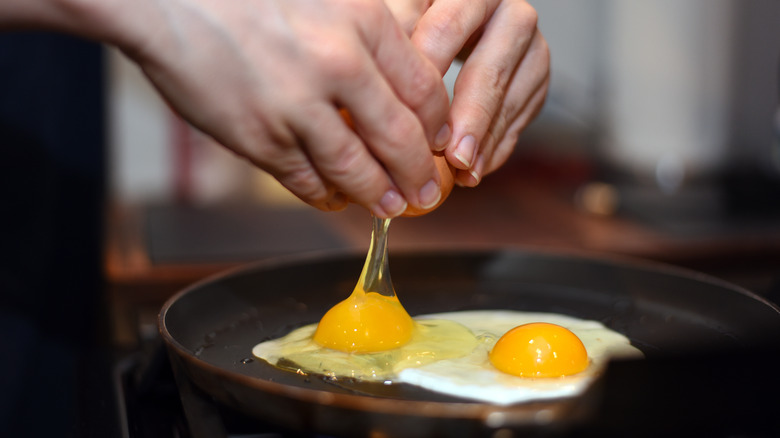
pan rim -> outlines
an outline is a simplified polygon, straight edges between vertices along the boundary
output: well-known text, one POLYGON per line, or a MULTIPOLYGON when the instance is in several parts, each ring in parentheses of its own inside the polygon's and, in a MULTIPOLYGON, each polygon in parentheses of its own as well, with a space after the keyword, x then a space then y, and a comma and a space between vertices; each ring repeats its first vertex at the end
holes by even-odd
MULTIPOLYGON (((182 297, 209 284, 243 272, 286 267, 314 262, 332 261, 363 256, 356 249, 341 249, 308 252, 268 258, 251 262, 214 274, 192 284, 172 296, 165 302, 158 315, 158 327, 163 340, 181 358, 223 379, 239 384, 304 403, 322 404, 364 412, 394 415, 435 417, 446 419, 456 418, 481 421, 487 425, 500 416, 500 425, 539 423, 549 423, 549 417, 535 415, 546 402, 519 404, 505 406, 473 401, 452 402, 417 400, 403 400, 401 404, 398 399, 356 394, 345 394, 316 389, 293 386, 260 378, 242 375, 219 367, 200 358, 174 338, 168 329, 166 322, 167 313, 182 297)), ((557 257, 569 257, 679 277, 691 279, 728 289, 757 301, 771 308, 775 313, 780 314, 780 307, 748 289, 711 275, 667 263, 618 254, 602 254, 592 251, 555 249, 540 247, 515 245, 507 246, 491 246, 469 245, 416 249, 402 249, 393 252, 398 256, 465 255, 498 255, 506 253, 529 253, 557 257)), ((565 400, 575 404, 577 400, 565 400)))

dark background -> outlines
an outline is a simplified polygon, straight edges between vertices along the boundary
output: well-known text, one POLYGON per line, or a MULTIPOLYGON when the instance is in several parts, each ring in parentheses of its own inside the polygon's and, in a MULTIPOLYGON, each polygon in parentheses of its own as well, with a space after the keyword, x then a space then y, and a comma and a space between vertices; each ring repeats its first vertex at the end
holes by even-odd
POLYGON ((101 287, 100 242, 105 181, 105 158, 103 54, 100 45, 60 35, 33 33, 0 34, 0 226, 0 332, 4 338, 0 374, 0 436, 75 436, 80 413, 76 401, 80 370, 101 340, 102 330, 96 326, 101 287))

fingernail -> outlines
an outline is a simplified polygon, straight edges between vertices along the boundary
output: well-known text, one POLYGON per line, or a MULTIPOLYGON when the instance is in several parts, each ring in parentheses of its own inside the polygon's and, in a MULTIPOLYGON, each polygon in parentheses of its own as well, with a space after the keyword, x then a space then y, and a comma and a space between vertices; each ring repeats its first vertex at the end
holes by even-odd
POLYGON ((392 189, 389 189, 380 200, 379 204, 372 209, 376 216, 384 218, 390 218, 398 216, 406 210, 407 206, 407 202, 399 193, 392 189))
POLYGON ((461 139, 453 153, 456 159, 462 163, 466 168, 470 168, 473 158, 475 151, 476 142, 474 136, 468 135, 461 139))
POLYGON ((464 171, 459 169, 456 173, 454 181, 455 182, 453 183, 459 187, 466 188, 467 186, 461 181, 463 174, 464 171))
POLYGON ((475 170, 474 169, 470 169, 469 172, 471 176, 474 180, 474 186, 478 185, 480 182, 480 177, 479 173, 475 170))
POLYGON ((423 186, 419 193, 421 208, 426 209, 431 208, 437 204, 441 198, 441 189, 439 185, 436 181, 432 179, 423 186))
POLYGON ((434 151, 440 151, 444 150, 447 146, 449 142, 451 135, 451 131, 448 124, 445 124, 439 131, 434 139, 434 151))
POLYGON ((482 155, 478 156, 475 165, 468 171, 474 180, 474 186, 478 185, 481 181, 481 174, 483 170, 484 166, 484 160, 482 155))

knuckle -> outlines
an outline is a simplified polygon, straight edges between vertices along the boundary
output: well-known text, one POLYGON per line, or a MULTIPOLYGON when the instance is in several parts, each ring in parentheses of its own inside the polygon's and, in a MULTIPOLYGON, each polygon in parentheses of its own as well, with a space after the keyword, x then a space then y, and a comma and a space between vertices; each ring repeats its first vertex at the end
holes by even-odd
POLYGON ((487 126, 492 119, 493 113, 492 109, 488 107, 484 104, 480 102, 475 102, 472 107, 472 111, 474 114, 474 120, 480 120, 488 122, 486 125, 487 126))
POLYGON ((522 88, 511 87, 504 99, 502 107, 498 115, 498 119, 503 119, 506 123, 507 126, 519 116, 533 98, 535 93, 536 92, 532 90, 529 92, 522 88))
POLYGON ((532 5, 524 1, 515 1, 509 5, 507 13, 511 14, 513 20, 525 29, 532 30, 537 28, 538 22, 538 13, 532 5))
POLYGON ((291 170, 277 178, 281 184, 301 199, 309 204, 316 205, 322 204, 327 201, 329 194, 316 171, 311 166, 304 166, 291 170))
POLYGON ((416 103, 420 103, 428 101, 440 91, 444 91, 444 89, 439 75, 430 69, 426 68, 419 69, 412 75, 408 90, 411 97, 416 103))
POLYGON ((328 41, 318 45, 312 50, 311 59, 316 66, 318 71, 322 72, 328 79, 354 79, 362 73, 363 66, 361 61, 355 54, 355 52, 347 49, 347 45, 339 41, 328 41))
POLYGON ((428 24, 431 28, 427 29, 431 36, 430 41, 432 42, 444 39, 465 39, 469 31, 463 17, 457 14, 452 10, 453 12, 443 11, 437 20, 433 20, 428 24))
POLYGON ((387 137, 390 147, 387 152, 392 153, 401 150, 406 145, 412 143, 408 140, 423 138, 422 130, 421 126, 416 119, 406 112, 402 111, 391 114, 387 119, 385 132, 392 133, 392 135, 387 137))
POLYGON ((350 6, 355 16, 359 21, 364 20, 369 23, 376 24, 380 23, 387 18, 384 5, 381 1, 373 0, 353 0, 351 6, 350 6))
POLYGON ((329 152, 327 156, 321 156, 317 163, 318 168, 322 175, 329 181, 338 187, 348 187, 352 190, 361 191, 365 186, 369 185, 372 177, 368 171, 363 171, 366 169, 365 154, 361 153, 362 149, 362 145, 357 145, 352 141, 343 141, 334 146, 329 152))
POLYGON ((326 79, 353 78, 361 74, 364 69, 363 60, 359 50, 355 50, 355 42, 349 35, 339 34, 329 38, 312 38, 308 40, 303 51, 303 56, 311 67, 310 71, 315 72, 326 79))
POLYGON ((374 14, 377 9, 378 2, 375 0, 341 0, 338 2, 345 12, 350 13, 351 16, 357 17, 372 18, 370 14, 374 14))
POLYGON ((500 64, 485 69, 485 73, 492 88, 488 94, 491 98, 492 101, 500 98, 500 94, 505 88, 509 81, 512 71, 505 64, 500 64))
POLYGON ((294 135, 281 124, 270 123, 270 119, 265 119, 261 116, 253 117, 248 113, 237 118, 237 122, 231 133, 235 138, 234 143, 225 144, 238 155, 243 157, 259 168, 272 172, 276 169, 283 167, 285 163, 290 161, 291 152, 295 147, 294 135))
POLYGON ((357 172, 354 170, 359 167, 357 155, 354 153, 345 145, 338 148, 334 153, 333 159, 323 164, 323 170, 329 178, 335 181, 342 181, 347 179, 357 172))
POLYGON ((337 51, 335 55, 326 60, 326 65, 323 69, 327 77, 333 81, 349 83, 363 83, 366 72, 364 61, 352 53, 345 53, 345 51, 337 51))
POLYGON ((506 82, 499 77, 503 74, 500 68, 491 68, 484 72, 485 77, 492 79, 484 83, 491 83, 491 86, 484 87, 479 97, 473 100, 468 107, 467 111, 473 115, 475 120, 484 120, 489 122, 492 119, 503 99, 506 82))
POLYGON ((502 109, 494 120, 492 125, 485 140, 485 144, 489 150, 498 142, 498 139, 502 138, 507 131, 507 127, 509 126, 509 119, 508 115, 506 111, 502 109))

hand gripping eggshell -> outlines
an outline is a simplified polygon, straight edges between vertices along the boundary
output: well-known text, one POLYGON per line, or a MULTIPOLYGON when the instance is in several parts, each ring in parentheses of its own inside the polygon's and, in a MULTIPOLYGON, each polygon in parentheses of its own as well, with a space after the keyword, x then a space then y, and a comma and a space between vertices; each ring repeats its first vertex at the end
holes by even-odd
MULTIPOLYGON (((409 217, 414 217, 426 214, 438 208, 447 198, 450 194, 454 186, 456 169, 448 164, 443 151, 441 152, 432 152, 435 165, 441 181, 440 187, 441 191, 441 197, 438 203, 427 209, 417 208, 412 206, 408 206, 404 213, 400 216, 409 217)), ((355 129, 349 112, 342 108, 339 112, 349 127, 355 129)))

